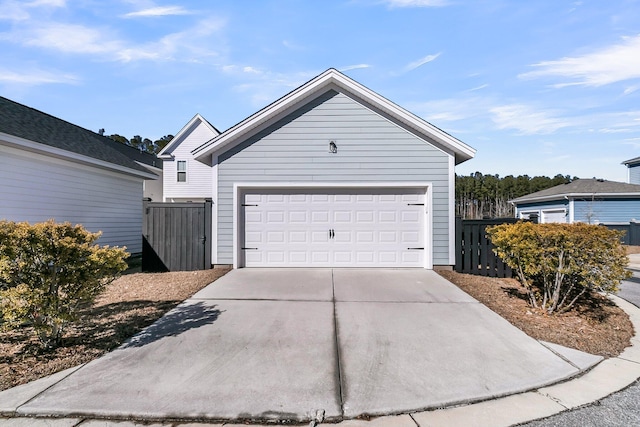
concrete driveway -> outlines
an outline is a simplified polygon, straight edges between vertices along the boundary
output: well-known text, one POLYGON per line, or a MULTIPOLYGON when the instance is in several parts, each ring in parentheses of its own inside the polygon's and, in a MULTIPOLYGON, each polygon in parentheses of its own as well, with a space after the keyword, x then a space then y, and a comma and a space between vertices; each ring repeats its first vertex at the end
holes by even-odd
POLYGON ((244 269, 232 271, 195 295, 122 347, 44 386, 0 393, 0 399, 13 397, 16 413, 24 415, 65 415, 123 418, 237 420, 310 420, 321 409, 329 420, 368 415, 399 413, 491 398, 536 388, 570 377, 600 361, 598 357, 533 340, 437 274, 423 269, 244 269))

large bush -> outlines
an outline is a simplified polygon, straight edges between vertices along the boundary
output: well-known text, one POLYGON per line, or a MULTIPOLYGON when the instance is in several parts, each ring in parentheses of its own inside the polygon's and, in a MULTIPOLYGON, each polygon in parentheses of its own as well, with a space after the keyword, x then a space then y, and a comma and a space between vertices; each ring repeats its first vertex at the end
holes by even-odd
POLYGON ((539 307, 550 313, 567 311, 588 291, 616 292, 621 280, 630 277, 630 272, 625 269, 628 263, 628 259, 620 242, 621 232, 608 229, 602 226, 582 224, 535 224, 528 222, 520 222, 513 224, 503 224, 488 228, 487 232, 492 242, 496 247, 495 251, 516 273, 519 280, 527 289, 530 304, 534 307, 539 307))
POLYGON ((125 260, 128 256, 124 248, 101 246, 94 244, 101 234, 89 232, 79 225, 73 226, 69 223, 57 224, 52 220, 42 223, 34 224, 0 221, 0 317, 4 328, 16 328, 27 324, 33 326, 41 342, 46 346, 57 345, 67 324, 77 319, 78 309, 84 304, 92 302, 99 293, 127 267, 125 260))

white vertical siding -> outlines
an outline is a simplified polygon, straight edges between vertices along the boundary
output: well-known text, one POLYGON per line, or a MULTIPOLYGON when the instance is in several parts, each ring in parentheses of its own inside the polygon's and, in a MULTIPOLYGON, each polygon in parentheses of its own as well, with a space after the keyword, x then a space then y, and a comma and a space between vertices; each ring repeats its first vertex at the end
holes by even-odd
POLYGON ((102 236, 99 241, 100 245, 126 246, 129 253, 140 253, 142 249, 141 239, 142 227, 142 207, 143 187, 141 178, 129 177, 100 169, 0 145, 0 219, 15 221, 41 222, 52 218, 58 222, 68 221, 74 224, 82 224, 91 232, 103 231, 102 236))
POLYGON ((211 167, 195 160, 191 154, 191 151, 218 135, 209 128, 210 127, 200 120, 196 120, 191 127, 184 132, 181 136, 182 141, 178 141, 176 148, 169 153, 173 155, 173 160, 169 160, 165 159, 163 165, 163 182, 164 200, 178 199, 182 200, 191 198, 196 199, 208 198, 212 197, 212 192, 211 167), (185 160, 187 168, 186 182, 177 182, 177 161, 185 160))
POLYGON ((433 264, 438 265, 450 265, 449 238, 450 182, 449 155, 411 134, 404 129, 343 94, 331 91, 323 95, 304 109, 282 120, 264 132, 220 155, 218 169, 218 264, 232 263, 233 209, 233 184, 237 182, 292 183, 317 182, 333 183, 348 182, 356 183, 377 182, 433 182, 433 239, 431 243, 433 250, 433 264), (329 154, 329 143, 332 139, 338 146, 337 154, 329 154))
POLYGON ((149 180, 151 179, 144 180, 143 187, 143 197, 150 199, 154 202, 163 202, 163 173, 161 169, 156 169, 152 171, 152 172, 159 176, 154 180, 149 180))

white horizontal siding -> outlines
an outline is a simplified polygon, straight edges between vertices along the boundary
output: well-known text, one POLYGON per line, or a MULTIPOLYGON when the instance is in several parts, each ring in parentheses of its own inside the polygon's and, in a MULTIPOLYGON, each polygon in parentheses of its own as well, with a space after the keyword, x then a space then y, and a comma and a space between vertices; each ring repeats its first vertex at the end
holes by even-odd
POLYGON ((284 119, 270 128, 219 157, 218 176, 218 264, 233 263, 232 242, 233 223, 232 218, 233 184, 239 182, 327 183, 408 182, 428 182, 433 184, 433 264, 449 265, 449 155, 411 134, 402 128, 341 93, 332 92, 324 95, 307 109, 284 119), (338 146, 337 154, 329 153, 329 143, 332 139, 338 146))
POLYGON ((640 184, 640 165, 636 165, 632 166, 629 166, 628 172, 629 174, 629 183, 634 184, 640 184))
POLYGON ((59 222, 69 221, 73 224, 81 224, 93 232, 102 231, 102 236, 99 241, 100 245, 125 246, 130 253, 138 253, 142 251, 141 237, 142 229, 142 207, 143 187, 142 180, 75 163, 0 145, 0 195, 0 219, 15 221, 40 222, 53 219, 59 222))
POLYGON ((176 199, 199 199, 212 197, 212 172, 211 167, 195 160, 191 154, 191 151, 208 141, 217 135, 206 124, 197 119, 190 129, 187 129, 174 149, 169 153, 173 155, 173 160, 164 160, 163 165, 163 188, 165 200, 176 199), (183 160, 187 162, 186 182, 177 182, 177 161, 183 160))

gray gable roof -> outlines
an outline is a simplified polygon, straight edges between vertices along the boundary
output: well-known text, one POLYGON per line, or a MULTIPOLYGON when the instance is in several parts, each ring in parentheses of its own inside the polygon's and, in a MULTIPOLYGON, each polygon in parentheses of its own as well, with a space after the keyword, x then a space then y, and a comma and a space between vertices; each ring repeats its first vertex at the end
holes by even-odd
POLYGON ((640 197, 640 185, 597 179, 579 179, 566 184, 556 186, 514 199, 510 202, 517 203, 522 203, 549 200, 558 200, 567 197, 582 197, 595 195, 612 197, 621 196, 625 196, 640 197))
POLYGON ((0 132, 74 153, 86 156, 131 169, 149 174, 147 169, 139 165, 127 154, 120 150, 115 148, 114 144, 124 145, 93 132, 50 115, 0 96, 0 132))
POLYGON ((621 163, 629 167, 632 166, 634 166, 640 163, 640 157, 636 157, 625 161, 621 163))

